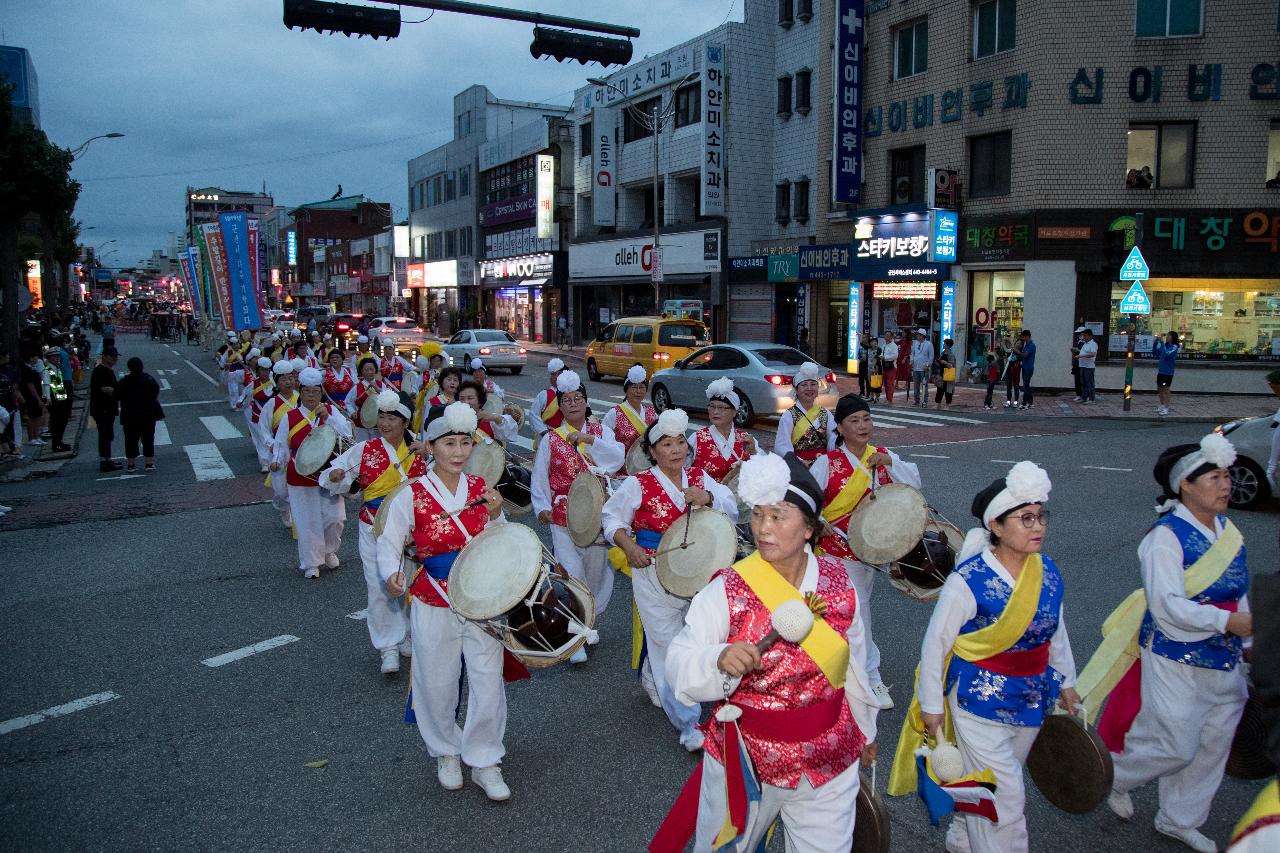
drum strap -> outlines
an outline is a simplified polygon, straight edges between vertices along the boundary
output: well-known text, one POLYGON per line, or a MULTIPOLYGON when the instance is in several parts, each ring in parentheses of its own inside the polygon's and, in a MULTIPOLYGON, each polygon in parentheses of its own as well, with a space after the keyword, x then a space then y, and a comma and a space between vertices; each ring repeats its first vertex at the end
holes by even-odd
MULTIPOLYGON (((837 494, 823 510, 822 515, 825 520, 834 522, 851 514, 863 498, 872 481, 872 476, 865 463, 872 455, 880 450, 869 443, 860 457, 854 457, 855 470, 837 494)), ((839 452, 843 454, 845 452, 842 448, 839 452)))
MULTIPOLYGON (((555 428, 554 432, 569 445, 576 450, 589 467, 594 465, 594 461, 583 445, 579 445, 569 440, 568 436, 575 430, 572 430, 568 423, 562 423, 560 426, 555 428)), ((580 432, 587 432, 587 424, 584 423, 583 428, 580 432)))
MULTIPOLYGON (((825 432, 825 423, 820 424, 820 420, 826 412, 821 405, 816 403, 806 412, 801 412, 801 418, 794 419, 791 436, 793 446, 797 442, 811 429, 818 432, 823 432, 824 446, 826 437, 825 432)), ((791 411, 800 412, 800 408, 797 404, 791 411)))

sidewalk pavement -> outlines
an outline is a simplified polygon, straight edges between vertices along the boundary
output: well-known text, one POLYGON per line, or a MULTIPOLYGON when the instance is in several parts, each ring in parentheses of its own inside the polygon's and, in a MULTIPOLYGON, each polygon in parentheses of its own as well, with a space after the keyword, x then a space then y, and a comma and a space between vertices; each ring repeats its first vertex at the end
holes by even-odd
POLYGON ((74 386, 75 396, 64 439, 71 447, 71 451, 55 452, 50 445, 32 447, 24 444, 19 447, 23 457, 0 464, 0 483, 15 482, 35 477, 45 477, 55 475, 61 467, 76 457, 87 420, 86 414, 89 390, 88 371, 85 371, 85 380, 74 386))
MULTIPOLYGON (((1154 393, 1134 393, 1129 412, 1123 411, 1123 395, 1116 392, 1098 393, 1096 403, 1086 404, 1073 402, 1073 392, 1066 390, 1034 390, 1034 406, 1028 410, 1004 409, 1004 387, 998 387, 993 395, 994 412, 1012 416, 1095 418, 1130 420, 1138 422, 1153 421, 1220 423, 1243 417, 1275 415, 1280 401, 1269 395, 1223 395, 1174 393, 1169 416, 1156 415, 1157 399, 1154 393)), ((958 384, 949 410, 965 412, 982 412, 986 385, 958 384)), ((585 346, 561 349, 550 343, 521 340, 520 344, 532 354, 561 357, 567 364, 584 365, 585 346)), ((857 393, 857 378, 845 374, 838 374, 837 384, 840 394, 857 393)), ((900 385, 895 394, 894 408, 912 408, 908 392, 900 385)), ((929 386, 929 410, 937 410, 932 398, 937 387, 929 386)))

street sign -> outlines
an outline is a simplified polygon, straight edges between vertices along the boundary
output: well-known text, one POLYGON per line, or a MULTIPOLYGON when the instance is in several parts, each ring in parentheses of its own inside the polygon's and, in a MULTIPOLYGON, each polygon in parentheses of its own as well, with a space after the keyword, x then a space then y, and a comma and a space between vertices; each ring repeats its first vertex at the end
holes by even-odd
POLYGON ((651 282, 656 284, 664 281, 662 265, 662 251, 660 247, 654 247, 651 251, 651 282))
POLYGON ((1135 245, 1127 257, 1120 271, 1120 281, 1138 281, 1150 279, 1150 269, 1139 248, 1135 245))
POLYGON ((1149 300, 1140 281, 1134 281, 1132 285, 1120 304, 1119 313, 1124 314, 1150 314, 1151 308, 1149 300))

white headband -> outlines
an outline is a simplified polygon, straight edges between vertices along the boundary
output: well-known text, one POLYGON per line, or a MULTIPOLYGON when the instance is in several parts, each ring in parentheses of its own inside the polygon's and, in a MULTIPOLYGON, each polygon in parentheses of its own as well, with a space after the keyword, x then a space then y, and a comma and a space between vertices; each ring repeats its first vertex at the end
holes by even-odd
MULTIPOLYGON (((1214 432, 1203 437, 1200 443, 1199 449, 1178 460, 1171 469, 1167 484, 1169 494, 1179 496, 1181 481, 1204 464, 1209 464, 1217 468, 1227 468, 1234 463, 1237 455, 1234 447, 1228 439, 1219 433, 1214 432)), ((1162 514, 1174 510, 1176 502, 1172 500, 1164 500, 1156 506, 1156 512, 1162 514)))
POLYGON ((969 529, 965 537, 957 562, 962 562, 990 546, 991 542, 989 526, 993 520, 1021 505, 1047 502, 1052 486, 1046 471, 1032 462, 1025 460, 1016 464, 1005 477, 1005 487, 995 495, 983 511, 981 527, 969 529))
POLYGON ((651 447, 655 445, 663 438, 669 436, 685 436, 690 422, 687 413, 680 409, 668 409, 659 415, 658 420, 647 430, 648 442, 651 447))

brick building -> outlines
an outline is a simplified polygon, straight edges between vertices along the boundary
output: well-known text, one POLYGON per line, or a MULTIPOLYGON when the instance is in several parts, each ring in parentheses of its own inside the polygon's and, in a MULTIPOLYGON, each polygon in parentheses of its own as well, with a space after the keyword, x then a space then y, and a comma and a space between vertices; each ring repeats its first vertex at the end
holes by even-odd
MULTIPOLYGON (((292 222, 280 230, 280 240, 284 247, 285 285, 298 305, 330 303, 337 297, 337 282, 329 278, 342 273, 334 259, 329 259, 324 250, 328 247, 373 236, 391 225, 391 206, 387 203, 369 201, 362 195, 353 195, 331 200, 305 204, 289 210, 287 214, 292 222)), ((373 296, 370 279, 362 282, 362 294, 373 296)), ((346 282, 343 282, 344 295, 353 295, 346 292, 346 282)))

